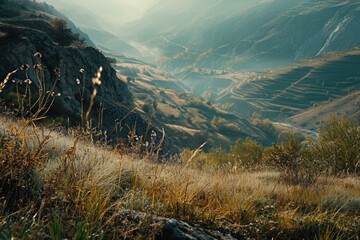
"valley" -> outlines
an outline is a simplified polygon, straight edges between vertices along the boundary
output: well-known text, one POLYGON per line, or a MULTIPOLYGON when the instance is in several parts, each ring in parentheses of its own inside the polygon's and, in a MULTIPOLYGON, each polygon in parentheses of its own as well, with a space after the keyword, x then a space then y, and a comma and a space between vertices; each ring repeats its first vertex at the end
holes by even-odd
POLYGON ((62 0, 0 0, 0 238, 5 239, 122 239, 181 240, 290 239, 357 240, 360 234, 360 1, 350 0, 114 0, 94 1, 80 0, 73 2, 62 0))

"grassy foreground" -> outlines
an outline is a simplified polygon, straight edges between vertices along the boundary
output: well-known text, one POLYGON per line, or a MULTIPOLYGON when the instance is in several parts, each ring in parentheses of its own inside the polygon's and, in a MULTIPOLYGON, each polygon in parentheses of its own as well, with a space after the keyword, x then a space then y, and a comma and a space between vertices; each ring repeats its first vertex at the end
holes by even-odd
POLYGON ((358 239, 360 232, 360 180, 356 177, 339 178, 322 176, 311 186, 288 185, 278 181, 279 172, 273 171, 259 171, 255 172, 225 168, 205 168, 201 170, 184 164, 161 164, 145 159, 139 159, 138 155, 125 152, 123 148, 112 148, 79 138, 74 130, 64 134, 31 124, 24 125, 24 122, 2 117, 0 121, 1 192, 0 205, 0 236, 4 239, 147 239, 157 238, 162 225, 151 220, 153 215, 179 219, 192 224, 229 233, 238 238, 245 239, 358 239), (132 217, 131 212, 123 212, 127 209, 136 212, 146 213, 142 219, 132 217))

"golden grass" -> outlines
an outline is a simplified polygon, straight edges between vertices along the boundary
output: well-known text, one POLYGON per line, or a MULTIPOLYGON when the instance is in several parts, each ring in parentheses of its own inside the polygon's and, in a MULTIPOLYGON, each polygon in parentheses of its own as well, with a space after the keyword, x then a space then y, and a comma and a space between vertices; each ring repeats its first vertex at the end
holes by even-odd
MULTIPOLYGON (((256 237, 264 237, 276 231, 284 239, 300 230, 305 236, 323 239, 355 232, 360 223, 360 179, 356 177, 339 178, 322 176, 315 185, 307 187, 286 185, 277 181, 279 172, 271 171, 249 172, 226 168, 214 169, 210 167, 201 170, 179 164, 158 164, 145 159, 137 159, 128 155, 122 155, 112 148, 75 140, 71 137, 45 128, 34 128, 30 126, 24 130, 31 136, 31 131, 39 131, 45 136, 50 133, 50 137, 43 151, 50 153, 46 167, 42 173, 43 178, 47 181, 59 175, 58 185, 47 185, 49 195, 43 197, 46 204, 38 212, 63 211, 70 226, 64 226, 64 231, 74 231, 77 225, 71 224, 72 219, 86 219, 88 231, 96 232, 104 229, 109 232, 126 235, 131 228, 121 233, 113 227, 120 224, 119 215, 123 208, 161 216, 176 218, 192 223, 231 232, 234 236, 241 236, 247 228, 256 237), (56 201, 63 201, 60 205, 56 201)), ((0 125, 3 130, 21 126, 21 122, 10 122, 5 118, 0 118, 0 125)), ((37 138, 28 138, 29 146, 37 144, 37 138)))
POLYGON ((166 126, 170 128, 179 132, 186 132, 188 134, 193 136, 194 135, 198 133, 201 133, 201 130, 191 129, 193 128, 188 128, 183 126, 172 124, 166 124, 166 126))
POLYGON ((159 103, 158 106, 158 108, 166 118, 167 117, 179 118, 181 113, 180 111, 172 107, 167 104, 159 103))

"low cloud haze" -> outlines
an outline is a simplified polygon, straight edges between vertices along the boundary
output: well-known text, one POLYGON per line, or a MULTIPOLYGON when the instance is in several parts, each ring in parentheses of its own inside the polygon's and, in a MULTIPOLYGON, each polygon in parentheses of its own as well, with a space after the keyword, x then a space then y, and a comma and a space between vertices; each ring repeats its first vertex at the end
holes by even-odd
MULTIPOLYGON (((77 0, 76 2, 72 2, 63 0, 42 0, 52 5, 60 10, 72 8, 76 7, 81 9, 78 10, 88 10, 99 16, 103 19, 110 24, 115 25, 121 25, 135 20, 141 18, 148 8, 158 0, 105 0, 101 1, 95 0, 77 0)), ((88 20, 91 21, 91 19, 88 20)))

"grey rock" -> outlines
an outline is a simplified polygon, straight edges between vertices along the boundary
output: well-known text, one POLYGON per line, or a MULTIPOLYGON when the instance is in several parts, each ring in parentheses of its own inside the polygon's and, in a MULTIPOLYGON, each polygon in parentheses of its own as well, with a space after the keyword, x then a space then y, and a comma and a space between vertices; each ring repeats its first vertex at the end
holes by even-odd
POLYGON ((193 226, 185 222, 171 218, 167 218, 145 213, 141 212, 123 209, 119 211, 118 215, 121 219, 132 222, 137 222, 146 221, 150 226, 156 226, 155 240, 160 240, 218 240, 233 240, 237 239, 229 234, 223 233, 217 230, 210 229, 200 226, 193 226))

